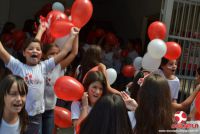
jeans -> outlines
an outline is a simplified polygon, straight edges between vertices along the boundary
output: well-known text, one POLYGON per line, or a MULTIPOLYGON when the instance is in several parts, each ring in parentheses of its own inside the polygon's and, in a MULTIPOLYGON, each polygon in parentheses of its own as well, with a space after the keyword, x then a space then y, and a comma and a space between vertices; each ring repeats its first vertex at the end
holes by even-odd
POLYGON ((29 121, 27 129, 25 133, 26 134, 39 134, 41 126, 40 128, 40 126, 42 122, 42 114, 38 114, 34 116, 29 116, 29 121))
POLYGON ((54 110, 46 110, 42 115, 42 134, 52 134, 53 133, 54 125, 54 110))

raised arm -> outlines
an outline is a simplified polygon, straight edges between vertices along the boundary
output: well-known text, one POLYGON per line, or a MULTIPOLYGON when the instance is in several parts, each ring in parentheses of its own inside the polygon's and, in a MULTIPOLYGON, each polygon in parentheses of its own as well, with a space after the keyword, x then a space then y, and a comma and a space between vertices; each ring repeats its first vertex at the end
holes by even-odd
POLYGON ((176 103, 172 102, 172 107, 177 111, 183 110, 187 110, 187 109, 191 104, 195 98, 200 89, 200 85, 196 87, 196 89, 186 100, 179 104, 175 102, 176 103))
POLYGON ((4 48, 0 40, 0 57, 6 65, 7 64, 8 64, 9 61, 11 56, 4 48))
POLYGON ((41 41, 41 38, 43 34, 46 30, 46 28, 45 23, 41 23, 39 26, 38 31, 35 37, 35 39, 39 39, 37 40, 41 41))
POLYGON ((69 49, 69 47, 73 42, 75 38, 76 34, 77 36, 79 32, 79 29, 75 27, 72 27, 71 30, 70 34, 68 39, 59 53, 55 56, 54 55, 54 60, 57 65, 67 54, 69 49))
POLYGON ((61 68, 62 69, 63 69, 69 65, 74 59, 78 53, 78 48, 79 42, 78 41, 79 39, 77 34, 74 41, 73 40, 72 50, 68 56, 63 60, 60 62, 61 68))
POLYGON ((113 93, 121 95, 119 91, 111 87, 108 81, 107 73, 106 72, 106 68, 104 64, 101 63, 97 66, 99 66, 99 69, 105 76, 106 77, 107 89, 109 93, 113 93))
POLYGON ((88 94, 89 93, 85 92, 82 97, 81 109, 80 113, 80 117, 78 119, 74 119, 72 120, 74 128, 75 127, 76 129, 77 125, 80 125, 82 121, 86 118, 89 112, 88 96, 88 94))

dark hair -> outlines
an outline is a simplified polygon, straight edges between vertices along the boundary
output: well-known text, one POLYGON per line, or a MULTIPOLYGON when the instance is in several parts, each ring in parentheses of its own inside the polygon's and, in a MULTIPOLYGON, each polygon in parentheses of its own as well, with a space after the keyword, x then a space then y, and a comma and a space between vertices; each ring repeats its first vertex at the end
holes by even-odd
POLYGON ((84 79, 83 84, 84 87, 86 91, 87 91, 91 83, 98 81, 103 85, 103 92, 102 96, 106 94, 107 90, 107 84, 106 79, 104 75, 101 71, 92 71, 88 73, 84 79))
POLYGON ((166 65, 169 61, 169 60, 163 57, 161 60, 161 66, 162 66, 166 65))
POLYGON ((47 53, 51 48, 55 46, 58 47, 56 44, 52 43, 51 44, 47 44, 43 45, 42 50, 43 54, 47 54, 47 53))
POLYGON ((40 40, 34 38, 30 38, 26 40, 23 46, 23 52, 32 42, 36 43, 39 43, 42 50, 42 46, 40 40))
POLYGON ((82 81, 83 78, 88 71, 92 68, 96 66, 100 63, 102 62, 101 54, 101 50, 100 46, 95 45, 91 45, 84 54, 83 58, 80 65, 81 65, 80 69, 80 73, 78 79, 80 81, 82 81))
POLYGON ((197 71, 198 75, 200 75, 200 67, 198 67, 196 71, 197 71))
POLYGON ((99 100, 98 100, 94 107, 92 109, 88 116, 83 121, 80 126, 80 134, 133 134, 133 131, 131 125, 126 108, 125 104, 123 100, 120 95, 114 94, 109 94, 104 96, 99 100))
POLYGON ((16 26, 15 25, 13 22, 6 22, 3 27, 1 34, 5 34, 6 33, 11 34, 12 30, 15 29, 16 26))
POLYGON ((135 99, 137 102, 137 97, 139 89, 140 89, 140 84, 139 86, 138 81, 140 78, 144 78, 144 75, 142 71, 140 71, 140 73, 139 71, 135 77, 134 77, 132 86, 131 86, 129 90, 131 94, 131 96, 130 94, 131 98, 135 99))
POLYGON ((168 83, 164 78, 157 74, 150 74, 149 76, 145 78, 144 82, 139 91, 138 96, 138 107, 135 112, 136 124, 134 131, 135 133, 140 134, 158 134, 160 129, 161 130, 168 130, 173 128, 171 128, 172 122, 172 113, 171 100, 170 91, 168 83))
MULTIPOLYGON (((1 105, 0 110, 0 123, 1 125, 1 120, 3 116, 4 108, 5 105, 4 98, 7 94, 9 94, 11 88, 14 82, 18 83, 17 84, 18 90, 20 95, 22 96, 27 95, 28 91, 28 88, 25 82, 21 77, 13 75, 9 75, 5 77, 0 83, 0 107, 1 105)), ((28 121, 28 115, 25 109, 25 105, 19 113, 20 123, 20 134, 23 134, 25 131, 28 121)))

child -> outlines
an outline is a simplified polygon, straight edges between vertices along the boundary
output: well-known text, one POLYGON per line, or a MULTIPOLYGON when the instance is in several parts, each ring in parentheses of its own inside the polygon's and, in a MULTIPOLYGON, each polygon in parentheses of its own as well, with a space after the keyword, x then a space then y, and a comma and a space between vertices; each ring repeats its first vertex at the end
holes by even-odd
POLYGON ((0 134, 24 134, 28 121, 28 117, 27 113, 25 109, 25 105, 26 97, 28 92, 28 88, 25 82, 21 77, 12 75, 7 75, 0 83, 0 106, 1 104, 0 111, 0 134))
POLYGON ((121 96, 114 94, 109 94, 100 98, 84 121, 81 124, 80 130, 80 134, 133 134, 133 130, 132 130, 130 121, 127 112, 125 104, 122 99, 121 96))
POLYGON ((134 100, 127 96, 129 95, 125 95, 121 94, 126 103, 126 105, 128 109, 134 111, 135 109, 136 127, 135 125, 134 133, 141 134, 158 134, 160 129, 161 130, 169 130, 171 129, 173 113, 171 105, 170 89, 168 83, 164 78, 157 74, 151 74, 145 78, 144 77, 144 81, 141 85, 138 95, 138 107, 134 100))
POLYGON ((24 45, 23 51, 23 55, 26 59, 26 64, 21 63, 21 62, 13 57, 5 50, 0 41, 0 56, 6 65, 6 67, 10 69, 13 74, 21 76, 26 82, 27 83, 29 92, 28 92, 26 104, 26 109, 28 113, 30 122, 29 123, 28 128, 26 133, 29 134, 34 134, 39 132, 41 123, 42 115, 41 115, 44 111, 44 86, 45 82, 44 79, 44 75, 51 71, 60 60, 64 58, 67 54, 67 51, 69 46, 72 42, 79 31, 78 29, 73 27, 71 30, 70 36, 60 53, 49 59, 42 62, 40 62, 40 61, 42 54, 40 43, 39 39, 40 39, 43 33, 46 29, 44 26, 40 25, 39 30, 37 34, 35 39, 29 40, 24 45))
POLYGON ((167 79, 170 89, 171 94, 171 98, 172 102, 177 102, 179 90, 180 90, 180 83, 179 79, 175 76, 175 72, 177 68, 177 65, 176 60, 170 60, 163 58, 162 59, 160 69, 162 70, 158 70, 158 72, 159 74, 167 79))
POLYGON ((86 91, 83 96, 81 102, 77 101, 72 102, 71 109, 71 116, 73 124, 73 125, 76 129, 77 127, 88 114, 93 106, 94 106, 98 99, 99 99, 106 94, 107 90, 106 91, 107 84, 106 79, 103 73, 99 71, 92 71, 94 72, 89 72, 84 80, 83 85, 86 91))
POLYGON ((101 57, 102 51, 100 47, 96 45, 91 45, 84 54, 83 59, 82 59, 80 64, 77 68, 75 76, 81 83, 86 73, 91 69, 96 66, 100 63, 102 62, 102 58, 101 57))
MULTIPOLYGON (((45 107, 45 111, 42 115, 42 133, 45 134, 52 134, 54 126, 54 109, 56 102, 57 99, 54 92, 53 87, 55 82, 57 78, 64 75, 64 71, 67 66, 71 63, 76 56, 78 52, 78 35, 77 35, 74 40, 71 53, 63 60, 50 72, 46 75, 46 82, 44 95, 45 107)), ((43 48, 44 59, 47 59, 52 57, 58 54, 60 50, 58 46, 55 45, 57 44, 48 44, 50 45, 45 45, 43 48)))

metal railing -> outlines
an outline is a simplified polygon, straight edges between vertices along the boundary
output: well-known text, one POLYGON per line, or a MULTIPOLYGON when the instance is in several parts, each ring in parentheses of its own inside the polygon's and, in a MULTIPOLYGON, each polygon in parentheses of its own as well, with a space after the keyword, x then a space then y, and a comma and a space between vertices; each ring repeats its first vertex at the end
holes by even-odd
POLYGON ((181 102, 184 98, 186 93, 186 97, 187 96, 194 90, 195 80, 195 74, 196 70, 200 65, 200 0, 163 0, 162 2, 161 9, 160 20, 164 22, 166 24, 167 28, 167 41, 174 41, 178 42, 181 46, 182 48, 182 52, 181 57, 177 60, 178 62, 177 76, 179 77, 181 85, 181 91, 180 100, 181 102))

